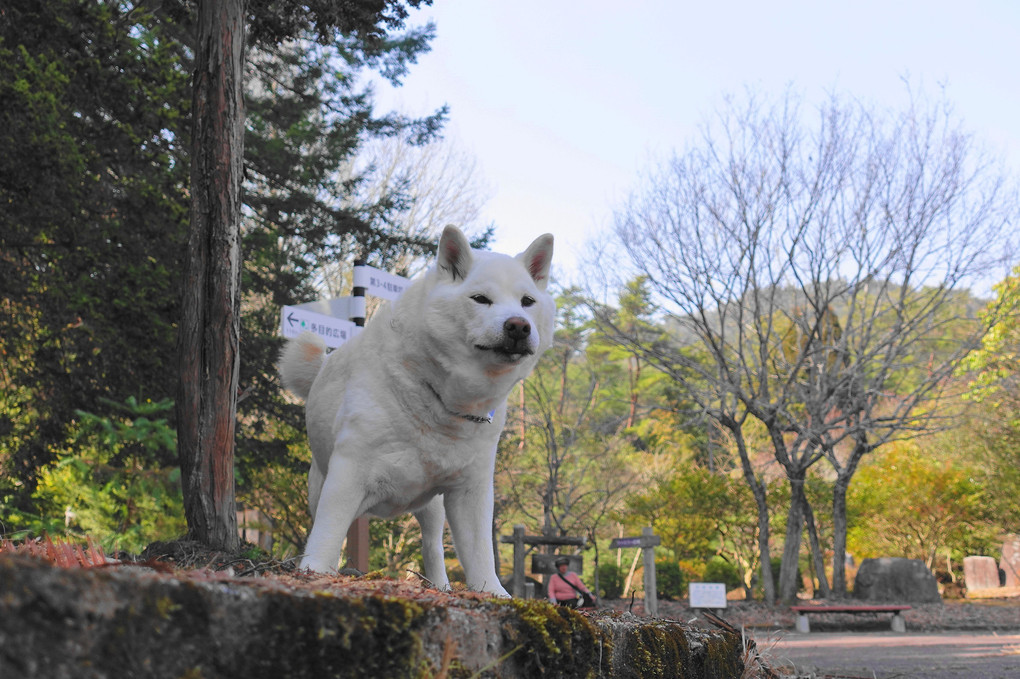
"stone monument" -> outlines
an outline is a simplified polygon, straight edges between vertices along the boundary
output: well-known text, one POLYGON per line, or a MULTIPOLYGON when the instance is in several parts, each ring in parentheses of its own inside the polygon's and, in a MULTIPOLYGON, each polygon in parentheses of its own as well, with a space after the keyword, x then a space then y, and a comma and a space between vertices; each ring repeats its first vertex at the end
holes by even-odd
POLYGON ((999 568, 1005 575, 1004 587, 1020 587, 1020 536, 1012 535, 1007 537, 1003 545, 999 568))
POLYGON ((853 594, 854 598, 879 603, 921 603, 942 602, 935 577, 922 561, 914 559, 885 557, 863 560, 855 578, 853 594))
POLYGON ((963 563, 965 585, 969 592, 996 588, 1000 587, 999 569, 994 558, 987 556, 969 556, 964 558, 963 563))

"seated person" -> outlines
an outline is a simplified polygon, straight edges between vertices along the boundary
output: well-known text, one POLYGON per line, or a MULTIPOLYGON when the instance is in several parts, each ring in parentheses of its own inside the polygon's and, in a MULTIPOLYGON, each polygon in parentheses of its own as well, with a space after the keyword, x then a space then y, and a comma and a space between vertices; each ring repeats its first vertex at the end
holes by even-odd
POLYGON ((595 606, 595 598, 581 580, 577 574, 568 570, 569 560, 565 555, 554 561, 558 572, 550 577, 548 585, 548 595, 551 602, 578 608, 595 606))

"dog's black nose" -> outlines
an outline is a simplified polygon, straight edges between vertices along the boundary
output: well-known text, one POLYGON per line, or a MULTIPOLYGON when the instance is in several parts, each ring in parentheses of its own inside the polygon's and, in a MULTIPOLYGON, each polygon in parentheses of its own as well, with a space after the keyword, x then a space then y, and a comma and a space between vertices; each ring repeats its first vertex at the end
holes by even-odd
POLYGON ((521 317, 511 317, 504 322, 504 331, 508 339, 515 341, 527 338, 530 334, 530 323, 525 319, 521 317))

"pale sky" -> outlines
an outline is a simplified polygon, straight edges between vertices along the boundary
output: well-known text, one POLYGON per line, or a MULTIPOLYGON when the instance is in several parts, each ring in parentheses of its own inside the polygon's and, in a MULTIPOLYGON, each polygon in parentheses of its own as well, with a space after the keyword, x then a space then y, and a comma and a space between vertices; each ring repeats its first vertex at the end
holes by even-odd
POLYGON ((966 126, 994 153, 1001 153, 1012 172, 1020 175, 1020 0, 908 0, 727 2, 567 0, 435 0, 434 6, 412 13, 411 26, 433 19, 438 30, 430 52, 418 60, 396 93, 379 92, 379 105, 421 115, 448 103, 450 110, 447 136, 478 161, 477 170, 492 192, 482 221, 496 223, 494 250, 516 253, 542 232, 556 235, 555 271, 563 283, 576 280, 576 261, 590 235, 608 229, 615 209, 638 184, 641 173, 695 139, 697 125, 709 118, 726 94, 740 95, 747 85, 764 94, 779 94, 789 85, 809 103, 820 102, 831 89, 885 107, 900 108, 906 101, 905 78, 934 96, 941 86, 966 126))

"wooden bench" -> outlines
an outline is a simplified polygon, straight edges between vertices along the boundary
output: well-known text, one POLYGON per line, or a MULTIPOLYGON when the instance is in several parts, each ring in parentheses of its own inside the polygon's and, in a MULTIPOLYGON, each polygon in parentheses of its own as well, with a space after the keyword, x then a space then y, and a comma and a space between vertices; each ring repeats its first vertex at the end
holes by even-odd
POLYGON ((911 609, 911 605, 835 605, 817 605, 791 606, 790 610, 797 613, 796 629, 798 632, 809 633, 810 629, 808 618, 808 614, 817 613, 844 613, 857 614, 868 613, 873 614, 889 612, 893 613, 891 628, 893 632, 905 633, 905 622, 902 612, 911 609))

